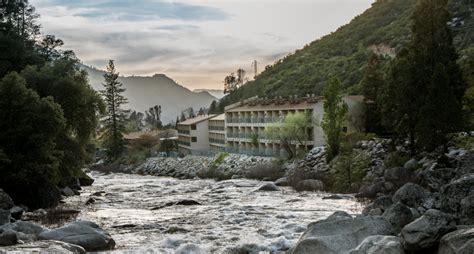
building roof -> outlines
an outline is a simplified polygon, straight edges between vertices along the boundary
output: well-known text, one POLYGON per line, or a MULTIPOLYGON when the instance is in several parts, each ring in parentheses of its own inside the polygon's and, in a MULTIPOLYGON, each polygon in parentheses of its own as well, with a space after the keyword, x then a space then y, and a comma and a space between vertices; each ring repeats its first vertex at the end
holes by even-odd
POLYGON ((217 115, 211 114, 213 115, 202 115, 189 119, 186 120, 182 122, 179 122, 178 125, 191 125, 199 123, 207 120, 216 116, 217 115))
POLYGON ((218 115, 208 120, 219 120, 224 121, 225 119, 225 113, 218 115))
POLYGON ((318 102, 322 101, 322 97, 305 97, 303 98, 291 98, 279 99, 281 98, 275 99, 256 99, 248 102, 244 102, 239 106, 231 108, 227 112, 247 111, 268 110, 286 110, 307 109, 311 108, 318 102))

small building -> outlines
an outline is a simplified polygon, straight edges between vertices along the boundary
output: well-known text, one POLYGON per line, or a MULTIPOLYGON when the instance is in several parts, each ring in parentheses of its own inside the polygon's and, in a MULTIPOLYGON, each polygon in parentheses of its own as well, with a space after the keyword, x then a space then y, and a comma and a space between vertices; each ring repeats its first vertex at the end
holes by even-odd
POLYGON ((210 152, 216 154, 214 153, 225 152, 226 150, 226 146, 225 125, 225 114, 221 114, 209 119, 209 134, 210 152))
POLYGON ((214 117, 217 115, 201 115, 194 118, 188 119, 182 122, 178 123, 178 153, 185 155, 205 155, 209 154, 209 119, 214 117))

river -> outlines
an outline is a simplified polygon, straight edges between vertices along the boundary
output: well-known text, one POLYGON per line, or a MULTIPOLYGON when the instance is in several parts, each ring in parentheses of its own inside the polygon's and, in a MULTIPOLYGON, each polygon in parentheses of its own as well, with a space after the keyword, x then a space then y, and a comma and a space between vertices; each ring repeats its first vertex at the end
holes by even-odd
POLYGON ((85 187, 80 196, 71 197, 66 200, 68 204, 78 206, 82 211, 78 218, 94 221, 110 233, 117 243, 116 251, 123 252, 174 253, 241 253, 247 251, 254 253, 262 252, 275 253, 286 250, 294 245, 306 228, 309 223, 326 217, 338 209, 353 213, 360 211, 360 205, 353 200, 342 199, 338 200, 322 199, 327 193, 296 192, 287 186, 279 191, 267 192, 255 191, 264 182, 243 179, 218 182, 211 180, 182 180, 171 178, 121 174, 111 174, 105 175, 93 172, 91 176, 95 179, 93 186, 85 187), (177 205, 165 206, 181 200, 194 200, 202 205, 177 205), (92 194, 96 195, 94 204, 84 205, 92 194))

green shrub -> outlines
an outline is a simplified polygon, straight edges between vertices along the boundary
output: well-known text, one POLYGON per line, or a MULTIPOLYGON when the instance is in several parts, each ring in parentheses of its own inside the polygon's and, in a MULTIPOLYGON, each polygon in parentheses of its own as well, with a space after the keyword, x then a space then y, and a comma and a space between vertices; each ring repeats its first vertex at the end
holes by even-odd
POLYGON ((211 162, 210 167, 216 167, 222 163, 227 156, 229 156, 229 153, 225 152, 222 152, 218 154, 217 155, 213 161, 211 162))
POLYGON ((398 167, 402 167, 409 159, 410 161, 410 156, 407 155, 400 152, 391 152, 393 153, 389 153, 384 161, 384 164, 386 168, 398 167))
POLYGON ((327 183, 329 189, 334 192, 345 193, 352 193, 357 192, 360 188, 362 184, 363 180, 366 175, 367 169, 370 167, 371 159, 368 155, 362 152, 357 150, 353 150, 352 152, 342 154, 334 159, 331 164, 331 173, 327 183))

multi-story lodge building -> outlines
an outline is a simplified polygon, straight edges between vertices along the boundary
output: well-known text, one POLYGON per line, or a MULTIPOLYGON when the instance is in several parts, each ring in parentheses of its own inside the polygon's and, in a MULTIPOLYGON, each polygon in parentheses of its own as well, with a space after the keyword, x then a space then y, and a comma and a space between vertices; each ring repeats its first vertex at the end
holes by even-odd
MULTIPOLYGON (((279 140, 274 139, 268 135, 268 126, 282 122, 288 114, 302 112, 311 116, 312 125, 306 129, 308 140, 302 142, 292 141, 291 145, 298 147, 303 143, 307 149, 325 144, 324 134, 321 126, 321 122, 324 111, 322 97, 308 96, 303 98, 271 99, 260 99, 255 97, 225 107, 225 113, 217 116, 213 115, 201 116, 178 123, 179 142, 180 154, 202 154, 206 151, 210 154, 225 151, 232 153, 241 153, 264 156, 279 156, 284 154, 285 150, 281 145, 279 140), (204 128, 207 128, 207 133, 204 133, 204 128)), ((349 112, 363 101, 363 96, 347 96, 343 98, 349 108, 349 112)), ((351 122, 347 121, 342 131, 349 132, 355 128, 351 122)))
POLYGON ((210 146, 209 141, 209 119, 216 115, 202 115, 191 119, 188 119, 178 124, 178 152, 185 155, 201 155, 208 154, 210 146))

